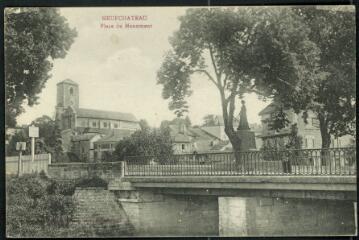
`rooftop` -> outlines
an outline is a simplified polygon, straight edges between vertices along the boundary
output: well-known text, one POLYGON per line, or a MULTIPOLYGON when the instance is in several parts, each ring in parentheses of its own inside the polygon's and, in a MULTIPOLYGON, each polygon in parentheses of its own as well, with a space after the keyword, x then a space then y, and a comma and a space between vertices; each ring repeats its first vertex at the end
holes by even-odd
POLYGON ((258 113, 259 116, 262 115, 271 113, 275 111, 277 107, 278 106, 274 103, 271 103, 263 109, 258 113))
POLYGON ((70 79, 66 79, 58 83, 57 84, 57 85, 67 83, 67 84, 78 85, 77 83, 70 79))
POLYGON ((118 142, 123 139, 132 135, 134 132, 133 130, 121 129, 116 129, 116 131, 113 131, 109 134, 105 136, 97 141, 95 142, 97 143, 114 142, 118 142))
POLYGON ((72 141, 87 141, 91 139, 95 136, 99 134, 91 133, 85 133, 87 134, 76 135, 72 137, 72 141))
POLYGON ((205 126, 201 127, 201 129, 212 136, 217 138, 220 139, 221 139, 222 135, 222 131, 221 126, 205 126))
POLYGON ((80 108, 76 110, 77 114, 77 118, 78 117, 94 118, 103 119, 120 120, 124 121, 133 122, 138 122, 134 115, 130 113, 126 113, 110 111, 97 110, 80 108))

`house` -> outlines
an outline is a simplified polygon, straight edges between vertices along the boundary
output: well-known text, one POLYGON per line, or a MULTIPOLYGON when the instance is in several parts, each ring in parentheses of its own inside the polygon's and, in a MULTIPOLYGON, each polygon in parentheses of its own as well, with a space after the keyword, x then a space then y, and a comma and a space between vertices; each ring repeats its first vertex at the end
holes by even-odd
MULTIPOLYGON (((262 125, 262 131, 260 137, 263 142, 263 148, 268 149, 280 149, 285 147, 288 142, 291 131, 291 127, 293 124, 297 124, 298 131, 298 135, 302 137, 303 142, 302 144, 302 148, 307 149, 317 148, 321 148, 322 141, 321 136, 319 125, 319 121, 316 114, 312 111, 307 111, 307 123, 305 123, 303 116, 303 111, 297 114, 291 109, 285 109, 283 110, 286 115, 289 122, 287 126, 280 130, 273 130, 269 127, 270 119, 279 109, 278 105, 275 103, 271 103, 260 112, 259 115, 261 119, 262 125)), ((347 146, 352 143, 353 138, 350 136, 345 136, 337 138, 332 138, 331 147, 343 147, 347 146)))
MULTIPOLYGON (((224 121, 222 116, 217 115, 216 117, 215 115, 215 121, 216 125, 210 126, 202 126, 201 129, 210 135, 211 135, 221 140, 221 143, 213 149, 218 151, 231 150, 233 149, 231 144, 229 141, 228 137, 225 132, 224 127, 224 121)), ((262 126, 260 124, 252 123, 254 124, 249 124, 250 129, 254 132, 255 136, 255 140, 257 149, 260 149, 262 145, 262 139, 258 136, 261 134, 262 130, 262 126)), ((235 131, 236 130, 239 124, 239 120, 235 117, 233 123, 235 131)))
POLYGON ((72 136, 72 143, 71 148, 72 146, 71 152, 75 154, 81 162, 82 161, 87 161, 92 162, 94 159, 94 144, 97 140, 101 139, 101 135, 100 134, 92 133, 87 133, 85 134, 84 134, 72 136))
MULTIPOLYGON (((79 105, 79 85, 75 82, 69 79, 57 83, 57 101, 55 118, 59 123, 63 141, 64 150, 68 152, 73 151, 81 160, 92 161, 97 158, 100 151, 95 151, 95 146, 101 147, 105 147, 107 143, 112 144, 117 140, 122 139, 140 128, 139 122, 132 113, 128 113, 80 108, 79 105), (103 141, 97 142, 103 139, 103 141)), ((112 148, 106 149, 110 151, 112 148)))
POLYGON ((219 138, 210 134, 198 127, 193 127, 187 126, 183 123, 179 123, 177 124, 173 124, 169 125, 170 129, 170 133, 172 140, 174 153, 178 154, 183 153, 193 153, 194 151, 198 152, 204 152, 211 151, 212 147, 222 141, 219 138))
POLYGON ((122 129, 120 130, 112 131, 111 133, 101 138, 95 142, 94 143, 94 161, 98 161, 105 160, 106 156, 107 153, 112 154, 115 149, 118 142, 122 140, 127 137, 131 136, 133 132, 134 131, 126 129, 122 129))

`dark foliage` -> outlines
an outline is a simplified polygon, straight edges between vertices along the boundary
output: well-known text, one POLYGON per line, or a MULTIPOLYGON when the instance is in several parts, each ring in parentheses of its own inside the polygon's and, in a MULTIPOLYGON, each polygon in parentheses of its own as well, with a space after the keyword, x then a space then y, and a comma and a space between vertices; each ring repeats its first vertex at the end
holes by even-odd
POLYGON ((5 102, 6 117, 5 122, 6 127, 14 127, 16 124, 16 117, 24 111, 22 105, 25 103, 30 106, 37 105, 38 95, 42 90, 46 82, 51 76, 49 73, 53 66, 51 60, 65 57, 73 42, 77 34, 75 29, 70 28, 65 18, 59 14, 59 10, 55 8, 6 8, 4 14, 4 32, 5 64, 6 101, 5 102))
POLYGON ((94 176, 92 177, 80 179, 76 182, 75 187, 83 188, 90 187, 100 187, 107 188, 108 182, 105 180, 97 176, 94 176))
POLYGON ((6 217, 7 235, 13 237, 45 237, 44 233, 50 228, 58 229, 67 227, 73 215, 75 204, 71 195, 65 195, 63 190, 51 191, 48 190, 53 183, 46 178, 33 174, 30 174, 19 177, 11 177, 6 180, 6 201, 7 199, 6 217))

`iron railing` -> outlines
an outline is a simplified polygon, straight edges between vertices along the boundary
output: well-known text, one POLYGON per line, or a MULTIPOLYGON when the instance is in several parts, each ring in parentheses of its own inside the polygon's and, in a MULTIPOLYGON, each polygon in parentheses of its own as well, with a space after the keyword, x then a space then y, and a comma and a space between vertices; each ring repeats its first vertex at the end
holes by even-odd
POLYGON ((125 160, 125 176, 189 176, 212 175, 223 176, 246 175, 356 175, 356 148, 331 148, 329 149, 306 149, 294 150, 272 151, 255 151, 239 152, 235 154, 232 152, 221 152, 190 154, 177 154, 166 157, 162 156, 128 156, 125 160))

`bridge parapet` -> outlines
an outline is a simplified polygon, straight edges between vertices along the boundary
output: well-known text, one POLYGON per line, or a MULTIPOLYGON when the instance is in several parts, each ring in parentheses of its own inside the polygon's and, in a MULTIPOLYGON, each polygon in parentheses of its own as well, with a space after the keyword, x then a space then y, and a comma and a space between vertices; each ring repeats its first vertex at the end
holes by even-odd
POLYGON ((356 174, 356 148, 331 148, 329 149, 296 149, 276 151, 255 151, 239 152, 237 155, 232 152, 217 152, 194 154, 177 154, 170 156, 130 156, 126 157, 126 162, 125 175, 130 176, 229 176, 252 175, 256 176, 265 175, 270 175, 274 176, 281 175, 337 175, 339 176, 356 174))
POLYGON ((295 198, 318 199, 349 200, 356 200, 356 176, 177 176, 165 177, 147 176, 145 177, 127 177, 121 178, 121 184, 116 184, 113 182, 109 186, 109 190, 117 191, 126 190, 144 190, 148 189, 169 194, 186 195, 205 195, 228 196, 259 197, 282 197, 295 198))
POLYGON ((50 164, 48 167, 48 174, 50 178, 66 180, 72 180, 84 177, 91 177, 96 176, 108 180, 119 178, 123 175, 123 162, 109 162, 107 163, 60 163, 50 164))

